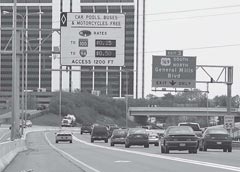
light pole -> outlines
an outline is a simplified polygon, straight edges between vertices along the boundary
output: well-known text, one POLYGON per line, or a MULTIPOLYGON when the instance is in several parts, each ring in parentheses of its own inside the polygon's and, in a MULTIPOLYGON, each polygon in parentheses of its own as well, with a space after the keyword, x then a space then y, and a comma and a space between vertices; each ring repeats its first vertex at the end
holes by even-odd
MULTIPOLYGON (((24 25, 28 16, 33 15, 40 15, 40 19, 41 17, 41 15, 45 13, 41 11, 40 12, 28 13, 27 13, 24 15, 23 15, 19 13, 15 13, 15 15, 20 17, 22 21, 22 29, 21 33, 22 37, 21 36, 22 52, 22 88, 21 92, 22 90, 21 111, 21 121, 22 125, 21 132, 23 135, 23 124, 25 117, 26 119, 27 105, 27 80, 28 74, 27 76, 28 70, 28 66, 27 68, 28 63, 27 54, 26 55, 25 63, 25 67, 24 66, 24 54, 25 56, 24 49, 24 43, 25 42, 26 42, 26 51, 28 50, 27 43, 28 43, 27 30, 26 31, 25 36, 25 40, 26 41, 24 41, 24 33, 25 25, 24 25), (24 85, 24 68, 25 68, 25 86, 24 85), (24 98, 25 96, 25 100, 24 102, 24 98), (25 95, 24 93, 25 91, 25 95)), ((14 16, 13 12, 7 11, 3 10, 5 11, 2 11, 3 15, 8 15, 13 14, 14 16)), ((41 51, 40 46, 40 41, 39 43, 39 51, 41 51)), ((39 52, 39 57, 41 57, 41 55, 39 52)), ((27 22, 26 24, 26 28, 27 28, 27 22)), ((38 63, 41 65, 41 62, 38 63)), ((41 69, 41 66, 38 67, 41 69)), ((40 59, 39 60, 40 62, 40 59)))

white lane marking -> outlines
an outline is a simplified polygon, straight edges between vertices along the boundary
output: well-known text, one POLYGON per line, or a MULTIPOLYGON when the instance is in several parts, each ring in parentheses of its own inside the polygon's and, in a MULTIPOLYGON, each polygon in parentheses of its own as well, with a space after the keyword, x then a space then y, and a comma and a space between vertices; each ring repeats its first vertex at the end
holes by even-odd
POLYGON ((66 155, 64 156, 69 158, 68 159, 72 161, 73 163, 73 161, 78 163, 78 164, 82 165, 91 170, 94 172, 100 172, 100 171, 94 168, 89 165, 88 165, 85 163, 72 156, 64 151, 58 148, 51 143, 47 136, 47 133, 45 133, 45 138, 49 145, 56 151, 63 155, 66 155))
POLYGON ((81 140, 74 136, 73 135, 73 139, 79 142, 90 146, 106 149, 114 151, 117 151, 129 153, 146 156, 156 158, 168 160, 180 162, 191 164, 199 165, 201 166, 205 166, 209 167, 222 169, 227 170, 240 172, 240 167, 231 166, 227 165, 225 165, 214 163, 206 162, 202 161, 192 160, 180 158, 161 155, 148 153, 135 151, 131 150, 120 149, 116 148, 109 147, 98 145, 81 140))
POLYGON ((116 163, 128 163, 132 161, 130 161, 122 160, 113 161, 116 163))

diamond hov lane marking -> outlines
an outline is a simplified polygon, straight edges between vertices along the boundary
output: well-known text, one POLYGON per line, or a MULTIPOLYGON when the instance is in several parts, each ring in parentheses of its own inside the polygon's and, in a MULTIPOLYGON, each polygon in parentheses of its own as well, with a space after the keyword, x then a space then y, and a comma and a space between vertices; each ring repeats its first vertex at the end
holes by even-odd
POLYGON ((186 159, 174 157, 170 156, 172 157, 162 155, 147 153, 143 152, 139 152, 131 150, 127 150, 115 148, 98 145, 81 140, 74 136, 73 137, 74 140, 79 142, 90 146, 95 147, 106 149, 113 151, 125 152, 128 153, 140 155, 149 157, 162 159, 174 161, 185 163, 198 165, 202 166, 215 168, 227 170, 232 171, 240 172, 240 167, 238 167, 213 163, 201 161, 193 160, 186 159))

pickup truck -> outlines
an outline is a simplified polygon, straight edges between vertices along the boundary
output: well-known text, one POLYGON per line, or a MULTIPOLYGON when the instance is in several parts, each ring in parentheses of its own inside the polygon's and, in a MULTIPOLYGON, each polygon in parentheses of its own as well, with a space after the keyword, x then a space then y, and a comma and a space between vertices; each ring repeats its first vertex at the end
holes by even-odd
POLYGON ((181 122, 183 123, 179 123, 178 126, 189 126, 193 129, 195 133, 198 137, 202 137, 202 134, 203 132, 200 127, 199 123, 189 122, 181 122))

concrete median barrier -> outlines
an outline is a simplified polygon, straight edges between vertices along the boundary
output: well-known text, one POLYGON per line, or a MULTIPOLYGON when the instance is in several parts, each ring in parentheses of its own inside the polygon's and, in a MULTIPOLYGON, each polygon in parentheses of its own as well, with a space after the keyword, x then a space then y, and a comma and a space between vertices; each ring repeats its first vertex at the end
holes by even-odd
MULTIPOLYGON (((9 141, 1 143, 0 144, 0 172, 4 170, 8 164, 10 164, 17 154, 23 151, 27 150, 26 141, 26 137, 28 133, 37 132, 57 131, 60 130, 59 127, 52 127, 40 126, 37 126, 33 127, 25 129, 23 137, 21 139, 17 139, 13 141, 9 141)), ((74 132, 79 131, 79 128, 75 127, 71 128, 61 128, 64 130, 68 130, 74 132)))
POLYGON ((22 151, 27 150, 25 142, 25 139, 16 139, 18 140, 11 141, 0 143, 0 171, 4 171, 3 170, 14 158, 18 153, 22 151))

